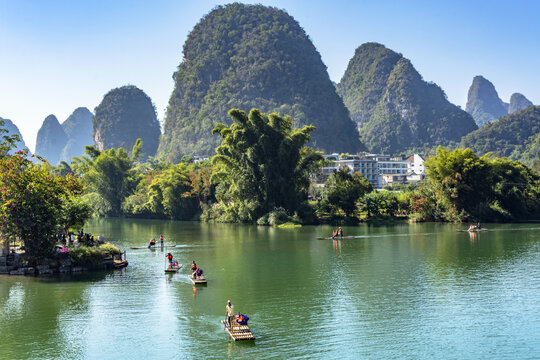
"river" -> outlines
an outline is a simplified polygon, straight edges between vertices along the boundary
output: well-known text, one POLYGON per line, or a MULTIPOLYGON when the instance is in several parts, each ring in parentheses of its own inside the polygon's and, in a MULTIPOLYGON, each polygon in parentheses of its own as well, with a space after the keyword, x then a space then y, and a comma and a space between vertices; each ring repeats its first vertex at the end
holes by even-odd
POLYGON ((85 274, 51 278, 0 276, 0 359, 205 359, 212 358, 259 359, 269 358, 286 359, 477 359, 481 358, 518 359, 539 358, 540 351, 540 224, 487 224, 490 231, 474 235, 456 231, 461 226, 444 224, 404 224, 389 226, 370 226, 344 227, 345 235, 357 235, 356 239, 316 240, 331 233, 331 226, 313 226, 291 229, 222 224, 126 219, 102 219, 91 221, 84 230, 101 235, 126 251, 129 267, 114 272, 85 274), (229 298, 237 311, 250 316, 249 324, 257 340, 250 342, 232 342, 220 324, 229 298), (157 238, 162 232, 167 242, 179 245, 169 250, 185 266, 179 274, 165 275, 165 253, 159 250, 132 250, 129 246, 144 246, 151 237, 157 238), (209 284, 204 287, 194 287, 186 276, 192 259, 204 270, 209 284))

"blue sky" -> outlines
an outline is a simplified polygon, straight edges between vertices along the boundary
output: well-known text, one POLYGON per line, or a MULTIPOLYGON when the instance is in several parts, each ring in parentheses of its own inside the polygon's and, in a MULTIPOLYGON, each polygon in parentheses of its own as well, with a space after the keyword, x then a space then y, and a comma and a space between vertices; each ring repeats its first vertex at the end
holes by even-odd
MULTIPOLYGON (((153 99, 161 122, 173 87, 172 74, 182 59, 182 46, 189 32, 203 15, 222 2, 199 0, 118 1, 0 0, 0 116, 15 121, 28 145, 33 151, 38 130, 47 114, 55 114, 62 123, 76 107, 84 106, 93 111, 109 89, 128 84, 139 86, 153 99)), ((300 23, 319 51, 333 81, 339 82, 356 47, 366 42, 379 42, 409 58, 425 80, 435 82, 445 90, 451 102, 464 107, 468 89, 474 75, 482 75, 493 82, 501 98, 507 102, 512 92, 520 92, 536 104, 540 104, 540 1, 381 1, 297 1, 278 0, 256 2, 284 9, 300 23)))

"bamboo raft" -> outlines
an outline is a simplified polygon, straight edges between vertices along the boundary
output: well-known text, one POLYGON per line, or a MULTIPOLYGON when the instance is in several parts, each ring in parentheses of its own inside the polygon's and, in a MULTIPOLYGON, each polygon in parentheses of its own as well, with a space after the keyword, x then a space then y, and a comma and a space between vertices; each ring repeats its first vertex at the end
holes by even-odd
POLYGON ((235 322, 237 321, 233 321, 233 324, 232 329, 228 327, 228 323, 225 319, 220 322, 223 324, 224 328, 229 334, 234 341, 245 340, 255 340, 255 338, 250 330, 248 325, 240 325, 235 322))
POLYGON ((113 266, 115 269, 119 269, 127 266, 128 264, 127 260, 115 260, 117 259, 113 260, 113 266))
POLYGON ((475 229, 459 230, 456 231, 460 232, 475 232, 488 231, 488 229, 484 228, 480 228, 482 229, 475 229))
POLYGON ((203 275, 199 277, 193 278, 193 276, 192 275, 188 275, 188 277, 192 282, 195 285, 205 285, 207 284, 207 280, 205 279, 204 275, 203 275))
POLYGON ((139 246, 141 247, 133 246, 129 247, 132 249, 149 249, 151 250, 161 248, 172 248, 177 246, 175 245, 166 245, 162 246, 158 244, 150 246, 139 246))
POLYGON ((344 236, 342 237, 338 236, 333 237, 335 238, 329 237, 318 237, 317 240, 337 240, 346 239, 350 239, 359 238, 356 236, 344 236))
POLYGON ((165 273, 177 273, 179 269, 181 269, 183 265, 181 264, 180 264, 177 266, 168 267, 165 269, 165 273))

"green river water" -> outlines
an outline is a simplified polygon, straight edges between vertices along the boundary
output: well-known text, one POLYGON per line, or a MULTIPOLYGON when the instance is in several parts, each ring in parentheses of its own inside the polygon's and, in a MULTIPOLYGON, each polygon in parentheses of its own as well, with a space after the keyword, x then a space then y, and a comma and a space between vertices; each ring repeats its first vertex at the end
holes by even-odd
POLYGON ((344 227, 345 235, 356 235, 360 238, 333 241, 315 239, 331 233, 331 227, 324 226, 289 229, 221 224, 144 220, 107 219, 91 221, 84 230, 98 234, 127 251, 128 267, 114 272, 51 278, 0 276, 0 359, 267 359, 525 359, 540 358, 540 224, 486 225, 491 231, 473 235, 457 231, 458 225, 426 224, 344 227), (257 340, 249 342, 233 342, 219 323, 224 317, 227 298, 231 300, 236 311, 250 315, 249 324, 257 340), (170 252, 185 265, 180 274, 164 275, 165 253, 159 250, 131 250, 129 246, 144 246, 151 237, 157 238, 162 232, 168 243, 178 244, 170 252), (196 260, 207 276, 208 286, 195 288, 187 278, 190 260, 196 260))

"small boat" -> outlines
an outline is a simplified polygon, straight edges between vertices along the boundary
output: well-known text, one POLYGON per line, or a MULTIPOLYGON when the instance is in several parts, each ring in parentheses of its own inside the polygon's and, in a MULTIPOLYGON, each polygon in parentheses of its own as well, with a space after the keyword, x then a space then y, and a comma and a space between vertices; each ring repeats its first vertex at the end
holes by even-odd
POLYGON ((181 264, 177 265, 179 266, 170 266, 165 269, 165 273, 176 273, 181 269, 183 265, 181 264))
POLYGON ((231 329, 229 326, 226 320, 222 320, 220 324, 223 324, 224 328, 229 334, 234 341, 243 340, 255 340, 255 338, 250 329, 248 325, 238 325, 235 320, 233 324, 231 329))
POLYGON ((192 282, 195 285, 203 284, 207 284, 207 280, 206 280, 204 275, 199 276, 194 278, 192 275, 188 275, 188 277, 192 282))
POLYGON ((333 238, 331 237, 318 237, 317 240, 332 240, 349 239, 353 239, 357 237, 355 236, 347 236, 339 237, 341 236, 337 236, 333 238))
MULTIPOLYGON (((143 246, 139 247, 133 246, 129 247, 132 249, 151 249, 151 250, 155 249, 162 248, 162 246, 158 244, 151 246, 143 246)), ((177 246, 174 244, 172 245, 164 245, 163 248, 173 248, 177 246)))
POLYGON ((475 232, 488 231, 488 229, 487 228, 483 228, 479 229, 475 228, 476 229, 459 230, 456 231, 461 232, 475 232))

